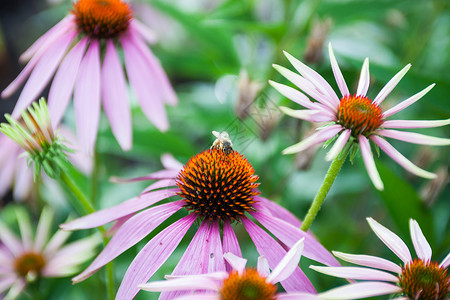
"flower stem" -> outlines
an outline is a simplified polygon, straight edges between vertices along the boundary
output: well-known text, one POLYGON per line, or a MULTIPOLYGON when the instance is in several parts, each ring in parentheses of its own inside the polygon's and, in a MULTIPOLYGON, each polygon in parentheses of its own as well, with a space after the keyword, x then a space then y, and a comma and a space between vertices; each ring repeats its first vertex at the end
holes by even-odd
POLYGON ((339 172, 342 166, 345 161, 351 147, 345 147, 343 151, 333 160, 325 176, 324 180, 311 205, 304 219, 300 229, 306 232, 310 227, 318 213, 327 195, 339 172))

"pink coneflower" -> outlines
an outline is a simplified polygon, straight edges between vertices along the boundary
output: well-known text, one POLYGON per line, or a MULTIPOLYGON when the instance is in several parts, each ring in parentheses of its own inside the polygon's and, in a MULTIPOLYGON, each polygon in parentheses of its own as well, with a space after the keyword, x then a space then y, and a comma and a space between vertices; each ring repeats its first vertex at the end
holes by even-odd
POLYGON ((36 230, 36 235, 34 239, 32 238, 33 232, 30 222, 26 213, 19 209, 16 209, 21 235, 21 239, 18 239, 0 220, 0 299, 3 295, 7 299, 14 299, 24 290, 28 282, 36 280, 42 277, 66 277, 75 273, 79 270, 79 266, 92 257, 95 253, 95 248, 101 241, 99 236, 95 235, 64 245, 66 241, 69 237, 70 233, 59 230, 49 239, 49 233, 53 218, 53 212, 48 208, 44 208, 38 223, 36 230))
POLYGON ((295 244, 286 254, 270 273, 268 262, 263 255, 258 258, 257 269, 251 268, 246 268, 247 260, 230 253, 223 254, 225 259, 233 268, 228 272, 219 272, 170 278, 166 281, 156 281, 145 284, 139 285, 139 288, 149 291, 153 291, 168 292, 168 291, 185 293, 185 295, 175 294, 170 299, 186 300, 190 299, 227 300, 239 299, 252 300, 299 299, 307 300, 310 299, 319 299, 316 294, 295 292, 291 293, 276 293, 277 289, 276 284, 281 281, 289 277, 294 271, 298 265, 304 246, 303 239, 295 244))
POLYGON ((59 124, 73 92, 78 137, 85 150, 92 151, 95 144, 100 115, 101 103, 116 138, 124 150, 130 149, 132 144, 131 116, 129 107, 126 81, 117 49, 120 43, 124 53, 127 76, 143 111, 152 123, 163 132, 169 126, 163 103, 176 104, 177 98, 159 62, 144 43, 154 41, 153 33, 135 19, 127 3, 120 0, 79 0, 74 3, 71 13, 40 38, 21 56, 21 60, 31 59, 22 72, 2 93, 2 97, 9 97, 29 77, 19 98, 12 115, 14 119, 37 97, 55 74, 48 97, 50 114, 54 126, 59 124))
MULTIPOLYGON (((210 272, 225 271, 226 267, 222 254, 229 252, 241 257, 240 245, 233 230, 232 224, 243 225, 253 241, 260 255, 264 255, 273 270, 286 253, 285 247, 291 248, 300 238, 305 237, 304 256, 328 265, 337 265, 337 260, 309 233, 299 230, 300 222, 285 209, 271 201, 258 195, 258 177, 250 163, 240 154, 231 148, 231 142, 223 139, 228 135, 222 133, 211 148, 192 157, 184 167, 173 159, 163 161, 166 168, 137 180, 157 180, 140 195, 113 207, 105 209, 62 225, 64 230, 74 230, 92 228, 117 220, 113 230, 117 230, 105 248, 88 268, 73 279, 75 283, 84 280, 110 261, 144 238, 174 213, 184 208, 189 214, 168 226, 149 241, 136 256, 125 274, 117 295, 117 299, 131 299, 138 293, 138 284, 146 283, 172 253, 193 223, 198 220, 199 228, 172 274, 179 275, 200 274, 210 272), (175 195, 179 198, 161 205, 152 205, 175 195), (264 227, 276 237, 277 241, 261 227, 264 227), (255 218, 262 226, 256 224, 248 216, 255 218)), ((314 293, 314 288, 300 268, 296 268, 292 276, 280 282, 287 291, 304 291, 314 293)))
POLYGON ((440 264, 431 260, 432 250, 416 221, 410 218, 410 231, 413 244, 417 255, 416 259, 412 258, 409 250, 405 243, 395 234, 371 218, 367 219, 372 229, 385 245, 398 256, 403 263, 401 266, 385 259, 368 255, 357 255, 334 252, 335 256, 349 262, 370 268, 354 267, 328 267, 310 266, 315 270, 333 276, 350 279, 365 280, 364 282, 353 283, 319 294, 320 298, 327 299, 358 299, 381 295, 393 295, 393 299, 438 300, 446 300, 450 290, 450 278, 447 274, 447 269, 450 262, 450 252, 440 264))
POLYGON ((328 122, 332 124, 320 128, 317 132, 299 143, 285 149, 283 153, 288 154, 299 152, 315 145, 337 137, 333 146, 326 156, 326 160, 332 160, 337 157, 348 142, 358 143, 369 176, 377 189, 382 190, 383 184, 375 165, 369 141, 370 139, 389 156, 404 168, 414 174, 426 178, 434 178, 436 175, 417 167, 394 148, 385 138, 391 138, 416 144, 435 145, 450 145, 450 139, 433 137, 411 132, 400 131, 395 129, 426 128, 443 126, 450 124, 450 119, 430 121, 402 120, 385 120, 389 117, 411 105, 422 97, 432 88, 434 84, 398 104, 385 112, 381 110, 380 105, 410 68, 410 63, 406 66, 390 80, 372 101, 366 95, 369 85, 369 62, 367 57, 364 62, 356 94, 350 93, 338 65, 330 43, 329 48, 330 61, 337 84, 342 95, 342 99, 338 97, 329 84, 316 72, 302 63, 286 52, 286 56, 300 75, 278 65, 273 65, 277 70, 305 93, 318 102, 312 102, 302 93, 291 87, 271 81, 269 81, 271 85, 286 97, 307 109, 301 110, 295 110, 285 107, 281 107, 282 111, 291 116, 311 122, 328 122))

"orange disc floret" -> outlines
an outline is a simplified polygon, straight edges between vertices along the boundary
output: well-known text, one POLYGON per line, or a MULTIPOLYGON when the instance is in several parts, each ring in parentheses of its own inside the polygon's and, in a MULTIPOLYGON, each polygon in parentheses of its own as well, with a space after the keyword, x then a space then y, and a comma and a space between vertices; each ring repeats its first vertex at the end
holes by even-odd
POLYGON ((420 259, 416 259, 409 263, 404 267, 400 276, 399 277, 399 285, 403 290, 403 294, 410 299, 423 300, 441 300, 448 299, 447 296, 450 291, 450 279, 447 274, 447 270, 442 267, 439 267, 438 263, 429 261, 425 262, 420 259))
POLYGON ((177 178, 177 184, 181 191, 179 195, 185 199, 185 207, 190 211, 197 213, 201 216, 213 220, 235 220, 244 215, 245 212, 254 210, 252 206, 255 202, 252 198, 260 193, 255 189, 260 185, 256 181, 260 178, 254 172, 252 165, 240 154, 236 151, 226 152, 219 149, 208 149, 192 157, 180 172, 177 178))
POLYGON ((73 4, 73 8, 72 12, 75 16, 75 20, 79 30, 92 37, 98 38, 100 39, 113 38, 126 31, 132 18, 132 12, 127 3, 120 0, 79 0, 73 4))
POLYGON ((222 288, 219 293, 222 300, 274 300, 276 291, 276 286, 266 282, 266 278, 262 277, 255 269, 250 268, 245 270, 243 274, 240 274, 236 271, 231 272, 228 278, 224 280, 222 288))
POLYGON ((356 137, 361 134, 367 136, 377 129, 382 125, 382 109, 376 104, 371 102, 369 98, 360 96, 345 95, 341 100, 338 108, 337 123, 352 131, 352 135, 356 137))
POLYGON ((16 273, 23 277, 27 276, 30 273, 34 273, 34 275, 39 275, 41 271, 45 265, 45 261, 44 257, 40 254, 35 252, 25 252, 16 258, 14 262, 14 266, 16 273))

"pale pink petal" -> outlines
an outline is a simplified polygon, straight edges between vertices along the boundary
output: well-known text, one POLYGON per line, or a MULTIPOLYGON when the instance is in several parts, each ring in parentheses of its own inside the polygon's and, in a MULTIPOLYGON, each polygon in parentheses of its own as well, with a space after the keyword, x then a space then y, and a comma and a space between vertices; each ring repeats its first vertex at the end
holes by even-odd
POLYGON ((314 266, 310 266, 310 268, 321 273, 333 276, 347 279, 368 280, 375 280, 395 282, 399 281, 398 277, 386 272, 378 270, 368 268, 354 267, 328 267, 314 266))
POLYGON ((367 57, 364 61, 363 66, 361 72, 359 81, 356 95, 365 97, 369 86, 370 81, 369 66, 369 60, 367 57))
POLYGON ((410 69, 411 65, 412 64, 407 64, 404 68, 395 75, 383 88, 375 98, 373 101, 374 104, 380 105, 386 97, 395 87, 403 77, 408 71, 410 69))
MULTIPOLYGON (((272 270, 275 268, 286 254, 286 252, 281 245, 262 229, 247 218, 241 218, 242 221, 245 227, 257 249, 258 253, 266 258, 272 270)), ((315 293, 315 289, 309 280, 301 270, 301 269, 297 267, 292 275, 288 278, 282 281, 281 284, 287 292, 300 291, 315 293)))
POLYGON ((335 142, 333 146, 330 150, 325 157, 327 161, 330 161, 336 158, 341 152, 344 147, 347 143, 349 139, 351 134, 351 130, 350 129, 346 129, 341 133, 339 137, 335 142))
POLYGON ((444 268, 444 269, 448 267, 450 264, 450 253, 447 254, 447 255, 442 261, 439 266, 440 267, 444 268))
POLYGON ((371 218, 369 217, 367 220, 370 226, 375 233, 382 242, 402 260, 405 265, 412 261, 411 255, 408 248, 401 238, 391 231, 371 218))
POLYGON ((162 188, 167 188, 176 186, 176 180, 174 179, 161 179, 163 180, 159 180, 147 187, 141 194, 144 194, 150 192, 150 191, 162 188))
POLYGON ((50 89, 48 99, 48 107, 49 113, 53 127, 56 128, 59 124, 70 100, 72 95, 80 64, 86 48, 87 38, 83 38, 71 49, 62 62, 57 71, 50 89))
POLYGON ((16 280, 10 288, 9 292, 6 294, 5 299, 9 300, 10 299, 16 299, 22 292, 25 288, 26 286, 26 282, 22 277, 16 279, 16 280))
POLYGON ((145 25, 139 21, 133 18, 130 23, 130 27, 129 25, 130 30, 133 30, 139 33, 140 35, 147 43, 152 44, 156 42, 157 41, 157 37, 155 32, 145 25))
POLYGON ((196 218, 196 214, 190 214, 167 227, 147 243, 137 255, 129 267, 122 281, 116 296, 116 299, 132 299, 139 291, 138 284, 146 283, 172 253, 178 245, 196 218))
POLYGON ((400 293, 402 290, 399 286, 383 282, 359 282, 342 286, 319 294, 320 299, 334 300, 359 299, 377 296, 384 295, 388 295, 400 293))
POLYGON ((420 168, 415 165, 405 157, 384 139, 373 134, 370 138, 372 140, 389 156, 400 165, 408 171, 418 176, 425 178, 432 179, 436 177, 436 174, 427 171, 420 168))
POLYGON ((289 99, 304 107, 311 109, 315 108, 314 107, 312 102, 304 94, 293 88, 273 81, 269 80, 269 84, 284 96, 289 99))
POLYGON ((17 239, 15 235, 1 222, 0 223, 0 239, 5 246, 10 251, 16 256, 22 251, 23 251, 23 247, 19 239, 17 239))
POLYGON ((259 256, 257 262, 257 270, 259 274, 263 277, 267 278, 270 274, 270 268, 267 259, 263 256, 259 256))
POLYGON ((432 250, 430 246, 422 232, 416 220, 410 219, 409 226, 410 224, 410 231, 411 237, 417 256, 421 259, 425 261, 431 261, 432 254, 432 250))
POLYGON ((398 265, 388 260, 381 258, 373 256, 367 255, 362 255, 348 254, 336 251, 333 251, 333 254, 337 257, 345 261, 364 266, 380 269, 392 272, 399 274, 402 272, 402 268, 398 265))
POLYGON ((282 206, 275 202, 260 196, 255 196, 254 199, 256 201, 255 205, 254 203, 255 207, 259 212, 262 209, 266 209, 274 216, 284 221, 289 223, 295 227, 301 228, 300 227, 302 223, 297 217, 288 210, 282 206))
POLYGON ((407 132, 395 130, 386 129, 384 130, 377 130, 376 133, 381 136, 387 137, 403 141, 416 144, 433 145, 450 145, 450 139, 429 136, 413 132, 407 132))
POLYGON ((364 163, 369 176, 373 183, 375 187, 379 190, 383 190, 384 186, 376 167, 373 156, 368 139, 363 135, 359 135, 359 140, 360 148, 364 163))
POLYGON ((58 230, 52 237, 48 243, 47 244, 44 250, 44 254, 51 256, 65 243, 72 233, 67 231, 58 230))
POLYGON ((299 263, 304 247, 304 238, 303 238, 296 243, 295 243, 282 259, 279 264, 275 267, 270 275, 266 279, 266 281, 274 284, 279 282, 289 277, 295 270, 299 263))
POLYGON ((25 210, 20 209, 16 209, 15 211, 19 227, 21 239, 22 239, 22 244, 23 248, 27 251, 32 249, 32 235, 33 235, 32 231, 32 227, 30 218, 28 214, 25 210))
POLYGON ((41 216, 40 216, 36 231, 36 234, 34 242, 34 247, 33 247, 35 251, 42 251, 44 247, 47 242, 49 237, 48 237, 51 226, 53 220, 54 214, 50 207, 47 206, 42 209, 41 216))
POLYGON ((424 120, 392 120, 384 121, 383 125, 381 126, 384 128, 403 128, 407 129, 414 128, 428 128, 445 126, 449 124, 450 124, 450 119, 445 119, 447 120, 432 120, 428 121, 424 120))
POLYGON ((2 293, 11 287, 17 279, 15 276, 3 276, 5 277, 0 277, 0 293, 2 293))
POLYGON ((109 208, 104 209, 61 225, 59 226, 64 230, 75 230, 92 228, 100 226, 150 206, 164 199, 177 195, 180 189, 174 189, 170 190, 160 190, 151 192, 131 199, 109 208))
POLYGON ((386 118, 406 108, 414 103, 421 98, 432 89, 435 85, 436 84, 432 84, 420 92, 412 96, 398 104, 390 109, 383 113, 383 118, 386 118))
POLYGON ((340 91, 343 97, 347 95, 350 95, 350 93, 344 78, 342 74, 336 59, 330 42, 328 46, 330 60, 333 72, 335 78, 340 91))
POLYGON ((183 164, 181 163, 172 156, 172 154, 168 153, 164 153, 161 157, 161 162, 165 169, 173 169, 179 171, 183 168, 183 164))
POLYGON ((33 167, 28 167, 27 161, 25 157, 19 157, 16 159, 11 160, 16 164, 14 184, 14 189, 13 193, 14 199, 20 200, 24 200, 28 199, 29 195, 30 195, 34 185, 33 176, 33 167))
POLYGON ((306 293, 284 293, 280 293, 276 295, 276 299, 279 300, 320 300, 323 299, 318 296, 318 295, 306 293))
POLYGON ((169 179, 175 179, 177 176, 179 172, 178 170, 170 170, 164 169, 166 170, 162 170, 154 172, 144 176, 127 179, 116 177, 111 177, 110 180, 111 182, 122 183, 126 183, 140 181, 152 180, 169 179))
POLYGON ((247 261, 247 260, 238 256, 237 256, 232 253, 228 252, 229 253, 225 253, 223 256, 228 263, 232 266, 233 270, 239 271, 237 272, 242 275, 245 270, 245 268, 247 261))
POLYGON ((312 135, 302 140, 301 142, 291 146, 283 150, 282 154, 291 154, 299 152, 307 149, 315 145, 323 142, 333 137, 340 132, 344 128, 340 125, 331 125, 318 131, 312 135))
POLYGON ((281 106, 279 106, 280 111, 287 115, 292 117, 310 122, 330 122, 335 121, 336 117, 335 115, 330 113, 326 111, 321 112, 321 111, 305 109, 301 110, 295 110, 287 107, 281 106))
POLYGON ((190 295, 186 295, 179 298, 176 300, 219 300, 221 299, 219 295, 217 294, 194 294, 190 295))
MULTIPOLYGON (((145 284, 140 284, 138 287, 143 290, 156 292, 161 291, 177 291, 184 290, 182 291, 197 290, 208 290, 219 291, 219 286, 214 281, 206 277, 196 276, 192 276, 192 278, 187 277, 161 281, 155 281, 145 284)), ((179 299, 178 298, 170 298, 173 299, 179 299)))
POLYGON ((113 133, 123 150, 130 150, 132 143, 132 139, 131 116, 126 87, 126 81, 119 57, 116 51, 113 41, 108 39, 106 47, 106 51, 101 72, 101 89, 103 108, 107 117, 108 117, 113 133))
MULTIPOLYGON (((242 255, 238 240, 230 223, 228 222, 224 222, 223 227, 223 252, 226 253, 230 252, 231 253, 239 257, 242 257, 242 255)), ((226 271, 229 272, 233 269, 232 268, 226 261, 225 265, 226 267, 226 271)))

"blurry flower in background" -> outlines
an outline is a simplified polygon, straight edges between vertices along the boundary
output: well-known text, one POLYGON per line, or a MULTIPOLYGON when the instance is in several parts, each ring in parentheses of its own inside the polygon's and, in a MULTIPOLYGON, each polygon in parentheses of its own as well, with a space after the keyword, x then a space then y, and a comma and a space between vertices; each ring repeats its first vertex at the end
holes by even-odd
POLYGON ((203 299, 215 300, 226 299, 262 300, 277 299, 319 299, 316 294, 304 293, 276 293, 277 289, 276 284, 290 276, 298 265, 304 247, 302 239, 295 244, 286 254, 270 273, 268 262, 263 255, 258 258, 257 269, 251 268, 246 268, 247 260, 230 253, 223 254, 225 259, 233 268, 228 272, 220 272, 187 276, 175 277, 168 276, 168 281, 156 281, 140 285, 141 289, 149 291, 190 291, 187 295, 178 297, 174 295, 173 299, 182 299, 186 300, 203 299))
POLYGON ((31 60, 19 75, 2 93, 2 97, 9 97, 29 77, 22 91, 12 115, 14 119, 38 96, 54 75, 49 94, 49 109, 53 125, 59 124, 73 92, 78 138, 84 150, 91 152, 95 144, 99 123, 101 103, 110 123, 114 135, 123 149, 128 150, 132 145, 131 115, 128 101, 127 84, 117 49, 119 41, 124 52, 127 76, 143 111, 152 123, 161 131, 167 130, 169 126, 165 110, 164 103, 175 105, 178 100, 158 60, 151 52, 144 42, 154 42, 154 34, 134 18, 128 4, 120 0, 95 1, 91 0, 77 0, 73 5, 71 13, 36 41, 21 57, 21 61, 31 60))
POLYGON ((5 295, 5 299, 14 299, 23 291, 28 283, 46 277, 66 277, 71 275, 79 270, 79 266, 92 257, 95 253, 95 249, 101 241, 100 236, 94 235, 64 245, 71 233, 58 230, 51 238, 49 235, 53 218, 53 213, 51 209, 47 207, 43 209, 36 230, 36 234, 33 239, 33 227, 26 212, 19 208, 15 208, 21 234, 21 239, 17 238, 10 230, 7 226, 0 221, 0 298, 5 295))
POLYGON ((277 70, 305 93, 318 102, 313 102, 302 93, 291 87, 271 81, 269 81, 271 85, 286 97, 307 109, 301 110, 295 110, 285 107, 279 107, 283 112, 290 116, 312 122, 328 122, 332 124, 320 128, 316 133, 304 140, 284 150, 284 154, 296 153, 318 144, 337 137, 333 146, 326 156, 326 160, 332 160, 337 157, 348 142, 358 143, 369 176, 377 189, 382 190, 384 187, 375 165, 369 141, 371 140, 395 161, 411 173, 426 178, 435 178, 436 175, 420 168, 415 165, 394 148, 385 138, 391 138, 411 143, 429 145, 450 145, 450 139, 432 137, 416 133, 400 131, 394 129, 427 128, 443 126, 450 124, 450 119, 430 121, 402 120, 385 120, 389 117, 411 105, 425 95, 435 84, 430 86, 400 103, 387 111, 383 112, 379 106, 394 88, 410 68, 410 63, 406 66, 389 81, 372 102, 366 95, 369 85, 369 63, 367 58, 364 62, 356 94, 352 95, 349 91, 338 65, 330 43, 329 48, 330 59, 334 75, 343 98, 338 97, 329 84, 316 72, 302 63, 286 52, 286 56, 300 75, 278 65, 273 65, 277 70))
MULTIPOLYGON (((117 205, 74 220, 60 226, 65 230, 74 230, 94 228, 117 220, 113 228, 114 235, 105 248, 88 268, 73 279, 75 283, 86 279, 106 264, 147 236, 166 220, 182 208, 190 213, 168 226, 150 240, 137 255, 127 270, 117 294, 117 299, 131 299, 139 292, 138 285, 147 282, 168 258, 176 248, 192 224, 197 220, 200 226, 171 275, 183 275, 222 272, 231 268, 223 261, 223 254, 229 252, 242 257, 239 243, 231 224, 236 223, 244 226, 260 254, 265 256, 272 271, 286 253, 285 247, 291 248, 300 238, 305 238, 304 256, 327 265, 339 265, 333 256, 309 233, 300 230, 300 221, 286 209, 269 200, 258 195, 258 177, 250 163, 243 156, 233 149, 231 142, 223 132, 214 143, 212 148, 193 156, 184 167, 179 162, 165 157, 163 163, 166 169, 133 180, 157 180, 140 195, 117 205), (181 198, 155 206, 151 205, 177 195, 181 198), (257 220, 261 225, 255 224, 248 216, 257 220), (220 227, 223 229, 223 242, 221 238, 220 227), (272 233, 278 240, 274 239, 265 229, 272 233)), ((315 293, 315 289, 300 268, 296 268, 289 278, 280 282, 287 292, 297 291, 315 293)), ((169 292, 161 295, 162 299, 170 299, 173 295, 169 292)))
POLYGON ((358 255, 333 252, 340 259, 369 268, 355 267, 328 267, 310 266, 315 270, 332 276, 365 281, 353 283, 318 294, 323 299, 358 299, 382 295, 392 295, 393 299, 442 300, 448 299, 447 296, 450 291, 450 278, 447 273, 450 262, 450 252, 440 264, 431 260, 432 250, 416 221, 410 218, 410 228, 411 238, 418 258, 412 259, 409 249, 403 241, 395 234, 371 218, 367 218, 369 225, 381 241, 403 261, 401 266, 385 259, 368 255, 358 255))

